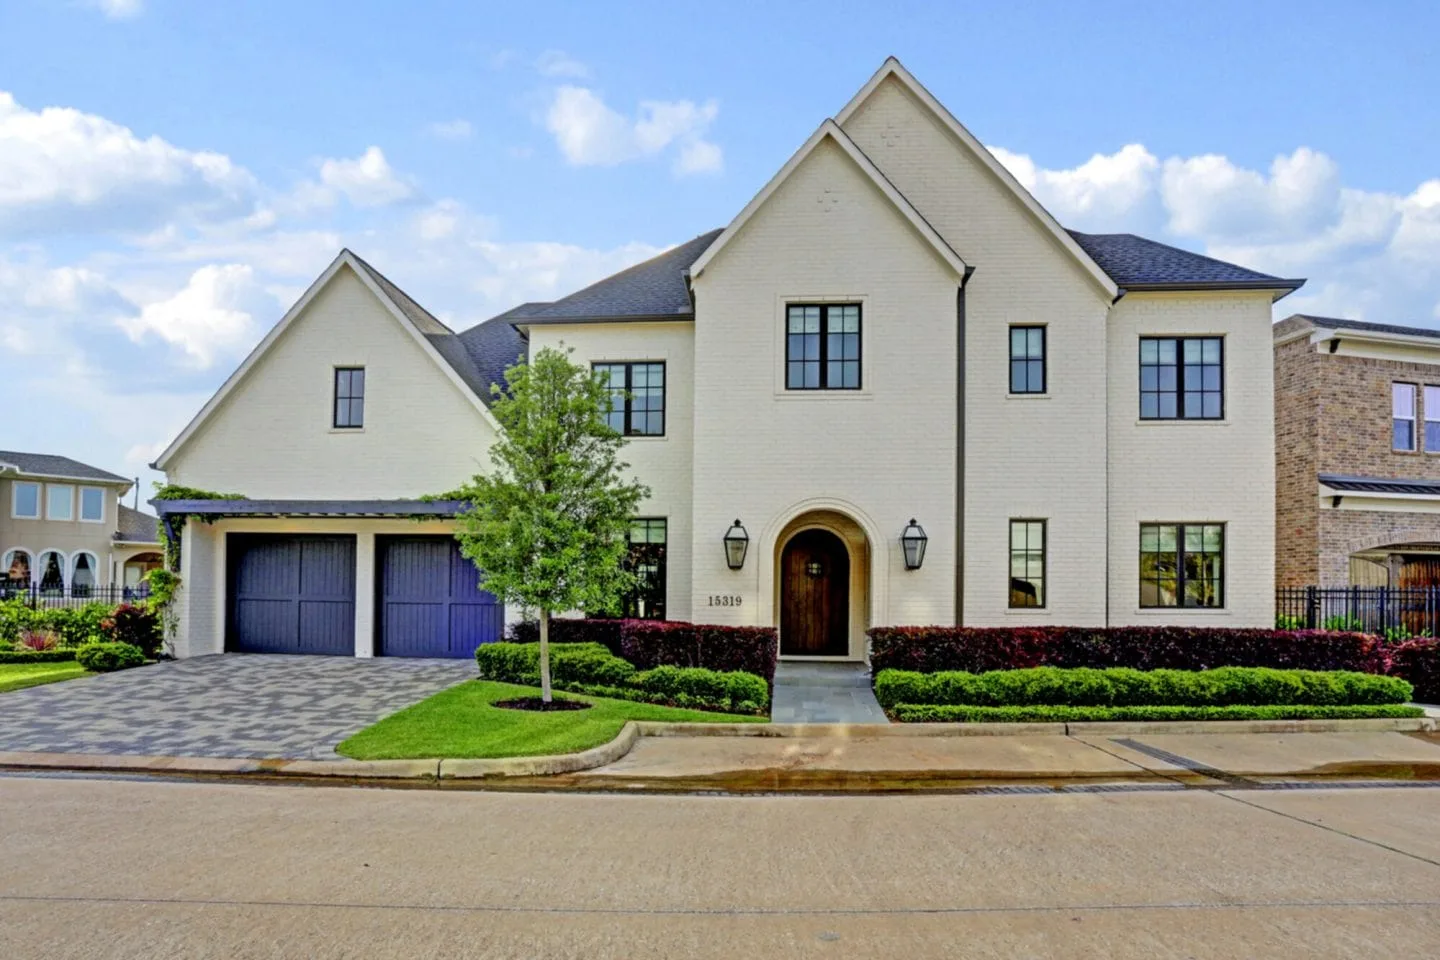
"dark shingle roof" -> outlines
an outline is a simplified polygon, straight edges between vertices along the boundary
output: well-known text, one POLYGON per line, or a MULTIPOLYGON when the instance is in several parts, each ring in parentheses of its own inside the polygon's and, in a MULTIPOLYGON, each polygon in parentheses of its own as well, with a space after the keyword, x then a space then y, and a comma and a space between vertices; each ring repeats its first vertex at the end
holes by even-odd
POLYGON ((502 314, 458 334, 458 339, 464 346, 471 358, 483 386, 482 396, 488 403, 491 399, 490 384, 505 386, 504 372, 527 355, 526 339, 512 325, 507 314, 502 314))
POLYGON ((1322 473, 1317 476, 1321 484, 1331 489, 1354 492, 1390 493, 1440 496, 1440 482, 1429 480, 1382 478, 1322 473))
POLYGON ((74 479, 82 479, 121 483, 129 483, 133 480, 79 462, 63 456, 5 451, 0 451, 0 469, 9 466, 24 474, 74 479))
POLYGON ((1416 327, 1367 322, 1349 319, 1322 317, 1310 315, 1297 314, 1288 319, 1298 319, 1307 321, 1318 327, 1356 330, 1412 336, 1419 336, 1440 339, 1440 329, 1416 327))
POLYGON ((448 326, 443 323, 422 307, 407 294, 367 262, 353 252, 347 250, 357 263, 368 273, 371 278, 396 304, 399 309, 414 323, 421 333, 429 336, 453 333, 448 326))
POLYGON ((121 504, 119 508, 117 528, 113 538, 117 541, 143 543, 159 543, 158 519, 154 516, 121 504))
POLYGON ((716 228, 655 257, 626 269, 559 300, 549 303, 526 304, 507 313, 512 322, 569 322, 615 318, 684 318, 694 316, 684 273, 724 230, 716 228))
POLYGON ((1129 289, 1143 289, 1147 287, 1179 287, 1190 288, 1252 286, 1257 288, 1296 289, 1305 281, 1278 278, 1131 234, 1088 234, 1070 230, 1069 234, 1118 286, 1129 289))

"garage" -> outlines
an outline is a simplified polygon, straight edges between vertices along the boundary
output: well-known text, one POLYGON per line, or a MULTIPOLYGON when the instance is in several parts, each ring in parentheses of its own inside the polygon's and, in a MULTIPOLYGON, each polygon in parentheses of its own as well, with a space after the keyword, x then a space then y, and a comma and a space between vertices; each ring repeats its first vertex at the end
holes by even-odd
POLYGON ((476 567, 461 554, 455 538, 448 536, 377 536, 377 656, 469 658, 478 645, 500 639, 504 629, 504 606, 492 595, 480 589, 476 567))
POLYGON ((237 652, 336 655, 354 656, 356 540, 353 536, 231 534, 227 538, 229 581, 226 649, 237 652))

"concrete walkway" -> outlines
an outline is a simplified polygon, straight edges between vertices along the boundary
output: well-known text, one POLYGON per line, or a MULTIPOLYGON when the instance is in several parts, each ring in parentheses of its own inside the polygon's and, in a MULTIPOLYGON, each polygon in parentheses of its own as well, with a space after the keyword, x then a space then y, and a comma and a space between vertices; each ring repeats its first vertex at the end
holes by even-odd
POLYGON ((867 723, 884 724, 889 722, 874 696, 868 665, 861 663, 844 663, 781 661, 777 666, 774 682, 771 721, 777 723, 867 723))

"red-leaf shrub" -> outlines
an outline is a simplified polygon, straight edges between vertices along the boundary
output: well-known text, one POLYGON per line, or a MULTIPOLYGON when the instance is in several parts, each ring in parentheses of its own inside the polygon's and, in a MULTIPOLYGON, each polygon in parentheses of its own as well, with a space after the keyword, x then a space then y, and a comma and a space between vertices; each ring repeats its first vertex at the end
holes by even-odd
MULTIPOLYGON (((629 619, 557 619, 550 621, 550 641, 557 643, 597 642, 643 671, 661 666, 700 667, 723 672, 742 671, 773 680, 777 653, 777 635, 774 628, 700 624, 677 621, 660 621, 629 619)), ((538 622, 524 621, 511 626, 509 639, 519 643, 538 642, 538 622)))
POLYGON ((41 653, 55 650, 59 645, 59 638, 55 631, 47 630, 32 630, 21 630, 18 643, 18 650, 41 653))
POLYGON ((871 665, 874 672, 889 668, 927 672, 961 670, 975 673, 1037 666, 1200 670, 1226 666, 1243 666, 1387 673, 1389 654, 1380 638, 1362 633, 1175 626, 1090 628, 1068 627, 977 628, 931 626, 872 628, 868 633, 871 643, 871 665))
POLYGON ((117 607, 111 615, 102 622, 102 627, 111 641, 125 643, 139 648, 147 659, 155 659, 164 640, 158 616, 144 607, 126 603, 117 607))
POLYGON ((1421 703, 1440 704, 1440 639, 1423 638, 1406 641, 1390 648, 1392 674, 1410 682, 1414 688, 1414 700, 1421 703))

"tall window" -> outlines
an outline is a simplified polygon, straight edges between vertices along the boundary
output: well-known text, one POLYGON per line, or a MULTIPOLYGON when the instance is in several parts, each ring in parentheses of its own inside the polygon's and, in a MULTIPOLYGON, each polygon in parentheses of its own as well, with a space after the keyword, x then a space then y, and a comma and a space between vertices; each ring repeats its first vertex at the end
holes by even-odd
POLYGON ((1392 450, 1407 452, 1416 450, 1416 386, 1412 383, 1392 383, 1392 450))
POLYGON ((836 304, 816 305, 792 304, 787 307, 786 364, 786 388, 793 390, 828 389, 859 389, 861 385, 861 313, 859 304, 836 304))
POLYGON ((1014 394, 1046 393, 1046 375, 1045 358, 1046 332, 1044 326, 1011 326, 1010 331, 1010 392, 1014 394))
POLYGON ((665 620, 667 520, 663 519, 637 518, 631 523, 629 556, 627 561, 630 570, 639 577, 639 585, 623 600, 622 613, 624 617, 665 620))
POLYGON ((12 584, 16 584, 28 586, 31 581, 31 557, 25 550, 13 549, 6 554, 3 561, 0 565, 0 580, 8 581, 12 584))
POLYGON ((87 552, 80 552, 74 556, 71 582, 72 594, 76 596, 88 596, 96 585, 96 572, 98 568, 98 563, 94 555, 87 552))
POLYGON ((1140 419, 1220 419, 1224 415, 1223 392, 1223 341, 1220 337, 1186 338, 1157 338, 1141 337, 1140 342, 1140 419))
POLYGON ((80 487, 80 520, 88 522, 104 522, 104 489, 96 487, 80 487))
POLYGON ((68 521, 73 519, 74 501, 74 487, 67 484, 48 484, 46 488, 47 499, 46 514, 48 519, 53 520, 68 521))
POLYGON ((1009 607, 1014 608, 1045 607, 1045 572, 1046 524, 1044 520, 1010 520, 1010 578, 1009 607))
POLYGON ((1425 386, 1423 390, 1423 406, 1424 428, 1423 438, 1424 448, 1427 452, 1440 453, 1440 387, 1434 386, 1425 386))
POLYGON ((334 405, 334 414, 333 427, 338 428, 352 429, 363 427, 364 417, 365 371, 363 367, 335 368, 334 405))
POLYGON ((1141 524, 1140 529, 1140 607, 1222 607, 1224 602, 1223 587, 1224 524, 1215 523, 1194 524, 1141 524))
POLYGON ((42 592, 55 593, 63 591, 65 585, 64 574, 65 561, 63 556, 55 551, 45 551, 39 555, 38 571, 39 575, 39 586, 42 592))
POLYGON ((610 394, 610 404, 606 419, 611 428, 626 436, 662 436, 665 432, 665 364, 661 362, 637 362, 633 363, 595 363, 592 369, 606 378, 610 394))
POLYGON ((26 519, 38 519, 40 515, 40 484, 34 482, 14 481, 12 485, 12 517, 26 519))

